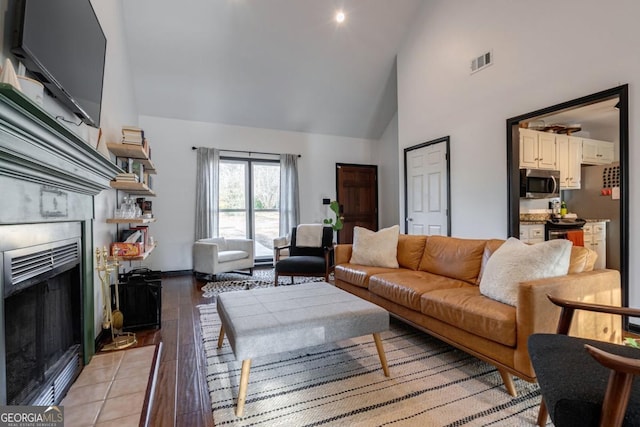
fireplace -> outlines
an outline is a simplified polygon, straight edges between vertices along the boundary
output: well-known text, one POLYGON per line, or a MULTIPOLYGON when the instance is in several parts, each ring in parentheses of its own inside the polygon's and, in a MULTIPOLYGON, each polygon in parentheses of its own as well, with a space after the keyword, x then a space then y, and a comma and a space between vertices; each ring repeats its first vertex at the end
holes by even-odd
POLYGON ((82 139, 10 85, 0 84, 0 265, 0 405, 57 405, 95 351, 96 319, 94 300, 100 288, 94 285, 93 260, 94 195, 109 187, 109 182, 121 170, 82 139))
POLYGON ((82 369, 82 315, 81 237, 79 223, 55 223, 0 227, 0 241, 5 242, 1 257, 4 274, 2 285, 4 319, 2 319, 5 345, 6 401, 8 405, 50 405, 59 402, 82 369), (24 245, 24 238, 7 244, 11 235, 35 235, 37 244, 26 241, 31 246, 11 248, 24 245))

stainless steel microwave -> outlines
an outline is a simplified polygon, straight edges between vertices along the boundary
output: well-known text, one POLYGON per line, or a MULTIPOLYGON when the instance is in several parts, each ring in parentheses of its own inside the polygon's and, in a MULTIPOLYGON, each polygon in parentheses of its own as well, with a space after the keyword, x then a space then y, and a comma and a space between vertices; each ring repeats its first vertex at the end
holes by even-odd
POLYGON ((520 169, 520 197, 523 198, 533 199, 544 198, 554 198, 560 196, 559 189, 560 171, 556 170, 534 169, 520 169))

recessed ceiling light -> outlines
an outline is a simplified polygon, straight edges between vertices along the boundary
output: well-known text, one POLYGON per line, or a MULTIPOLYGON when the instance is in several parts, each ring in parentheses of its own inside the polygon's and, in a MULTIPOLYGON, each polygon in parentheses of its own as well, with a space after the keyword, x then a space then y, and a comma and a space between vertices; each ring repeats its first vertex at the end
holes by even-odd
POLYGON ((340 23, 344 22, 345 18, 345 13, 341 10, 337 12, 335 18, 338 23, 340 23))

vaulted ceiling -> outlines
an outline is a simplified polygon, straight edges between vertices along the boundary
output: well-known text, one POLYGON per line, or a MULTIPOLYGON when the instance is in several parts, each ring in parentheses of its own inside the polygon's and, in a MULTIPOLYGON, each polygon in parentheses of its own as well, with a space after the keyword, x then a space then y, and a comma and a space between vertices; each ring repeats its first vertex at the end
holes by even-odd
POLYGON ((397 110, 397 98, 395 58, 404 36, 424 0, 181 0, 125 0, 124 5, 126 33, 139 114, 273 129, 377 139, 397 110), (341 25, 335 21, 335 14, 341 8, 347 17, 341 25))

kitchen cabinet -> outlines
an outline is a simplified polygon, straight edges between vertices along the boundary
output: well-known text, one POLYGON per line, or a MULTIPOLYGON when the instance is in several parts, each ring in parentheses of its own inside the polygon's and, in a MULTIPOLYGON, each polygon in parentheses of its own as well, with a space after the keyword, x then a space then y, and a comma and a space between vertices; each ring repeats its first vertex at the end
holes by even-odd
POLYGON ((595 140, 584 138, 582 140, 582 163, 585 164, 596 165, 609 164, 614 161, 614 145, 612 142, 595 140))
POLYGON ((520 223, 520 240, 525 243, 529 243, 532 244, 537 243, 544 242, 545 238, 545 229, 544 224, 524 224, 520 223))
POLYGON ((575 137, 563 135, 556 135, 557 158, 558 168, 560 172, 560 190, 581 189, 581 172, 582 150, 582 139, 575 137))
POLYGON ((557 169, 556 162, 556 147, 555 134, 552 133, 540 132, 528 129, 520 129, 520 168, 548 169, 553 170, 557 169))
POLYGON ((597 269, 602 269, 606 268, 606 222, 602 221, 603 222, 590 222, 586 224, 583 229, 584 235, 584 246, 596 252, 598 256, 596 260, 594 268, 597 269))

